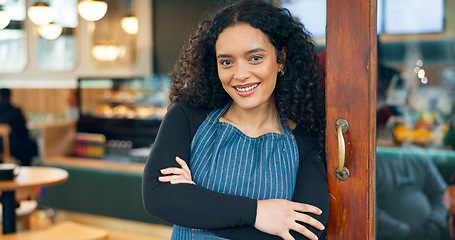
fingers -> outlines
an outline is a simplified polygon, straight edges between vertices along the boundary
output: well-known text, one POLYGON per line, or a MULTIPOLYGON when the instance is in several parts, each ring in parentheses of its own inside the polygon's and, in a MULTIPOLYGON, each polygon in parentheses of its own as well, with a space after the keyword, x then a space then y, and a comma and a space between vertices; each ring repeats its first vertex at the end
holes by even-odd
POLYGON ((318 239, 316 235, 301 224, 297 223, 300 222, 305 223, 310 225, 320 230, 324 230, 325 228, 323 224, 314 218, 304 213, 313 213, 319 215, 323 212, 318 208, 314 206, 306 204, 298 203, 293 202, 293 208, 296 212, 295 217, 294 217, 296 222, 292 225, 290 229, 291 229, 302 234, 310 239, 318 239))
POLYGON ((177 156, 176 159, 176 161, 182 168, 183 169, 189 172, 190 172, 190 170, 187 164, 184 160, 177 156))
POLYGON ((322 223, 319 222, 319 221, 308 215, 300 213, 297 213, 295 219, 297 220, 295 221, 306 223, 320 230, 324 230, 325 228, 322 223))
POLYGON ((192 180, 191 173, 191 172, 186 162, 182 159, 178 157, 175 158, 175 159, 177 163, 182 167, 180 168, 176 167, 172 167, 159 170, 164 176, 159 177, 158 180, 161 182, 168 182, 172 184, 186 183, 195 184, 192 180))
POLYGON ((296 222, 294 223, 296 224, 292 224, 294 225, 290 227, 290 229, 295 231, 307 237, 307 238, 317 240, 318 238, 314 233, 309 230, 304 226, 296 222))
POLYGON ((322 214, 322 211, 318 208, 314 206, 307 204, 302 203, 292 202, 293 206, 292 206, 295 211, 308 213, 312 213, 318 215, 322 214))
POLYGON ((257 210, 256 219, 254 227, 259 230, 269 234, 276 235, 286 240, 295 240, 290 234, 290 230, 293 230, 310 239, 317 239, 317 236, 301 223, 307 224, 321 230, 325 228, 319 221, 312 217, 310 213, 319 215, 323 212, 319 208, 306 204, 299 203, 281 199, 270 199, 268 200, 258 200, 257 205, 257 210))
POLYGON ((169 174, 182 174, 186 177, 190 179, 191 179, 191 172, 187 164, 184 160, 177 156, 175 159, 176 161, 182 168, 178 168, 176 167, 163 169, 162 168, 161 173, 166 175, 169 174))
MULTIPOLYGON (((296 212, 297 213, 295 219, 300 222, 306 223, 320 230, 326 229, 325 228, 322 223, 317 220, 314 218, 308 215, 302 213, 312 213, 318 215, 322 214, 322 211, 318 208, 314 206, 307 204, 293 202, 293 208, 296 212)), ((298 224, 298 225, 302 226, 299 224, 298 224)))
POLYGON ((177 175, 182 175, 187 178, 191 179, 191 175, 185 170, 181 168, 168 168, 160 170, 163 175, 168 175, 172 174, 177 175))
POLYGON ((282 236, 279 236, 284 240, 295 240, 289 232, 287 232, 282 236))
POLYGON ((191 184, 195 184, 192 180, 185 177, 183 177, 180 175, 171 175, 167 176, 162 176, 157 179, 161 182, 168 182, 172 184, 187 183, 191 184))

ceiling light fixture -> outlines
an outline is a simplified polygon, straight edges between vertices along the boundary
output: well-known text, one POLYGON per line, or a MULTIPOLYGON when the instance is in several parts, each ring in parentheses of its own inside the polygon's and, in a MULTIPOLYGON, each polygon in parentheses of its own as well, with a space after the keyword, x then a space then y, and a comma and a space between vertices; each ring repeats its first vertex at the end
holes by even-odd
POLYGON ((11 20, 11 18, 9 14, 1 8, 1 5, 0 8, 0 29, 2 29, 8 26, 11 20))
POLYGON ((42 25, 47 24, 53 21, 56 13, 54 8, 52 8, 47 4, 43 2, 39 1, 29 8, 27 12, 30 19, 34 24, 38 25, 42 25))
POLYGON ((126 51, 126 47, 123 45, 116 45, 114 41, 106 42, 108 41, 104 41, 99 44, 92 47, 92 54, 98 61, 105 62, 111 62, 116 60, 125 56, 126 51))
POLYGON ((123 30, 129 34, 134 35, 138 33, 138 18, 135 16, 128 16, 121 19, 121 25, 123 30))
POLYGON ((49 40, 54 40, 58 38, 61 34, 63 29, 59 24, 51 23, 47 24, 38 26, 38 32, 42 38, 49 40))
POLYGON ((97 21, 102 18, 106 14, 108 6, 106 2, 98 0, 82 0, 78 5, 78 11, 81 17, 88 21, 97 21))

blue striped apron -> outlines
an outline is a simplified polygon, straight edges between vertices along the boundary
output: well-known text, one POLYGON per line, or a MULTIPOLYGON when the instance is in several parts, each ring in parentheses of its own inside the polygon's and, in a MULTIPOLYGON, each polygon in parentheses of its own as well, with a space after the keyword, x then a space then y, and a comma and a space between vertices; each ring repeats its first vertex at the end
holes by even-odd
MULTIPOLYGON (((219 121, 219 119, 229 107, 230 103, 223 108, 217 109, 211 112, 198 129, 192 141, 189 167, 192 173, 193 181, 198 185, 217 192, 243 196, 259 200, 270 199, 284 199, 291 200, 294 191, 299 161, 297 143, 288 125, 281 123, 282 134, 276 133, 267 133, 256 138, 249 137, 231 124, 219 121)), ((172 240, 224 239, 202 229, 193 229, 174 225, 172 236, 172 240)))

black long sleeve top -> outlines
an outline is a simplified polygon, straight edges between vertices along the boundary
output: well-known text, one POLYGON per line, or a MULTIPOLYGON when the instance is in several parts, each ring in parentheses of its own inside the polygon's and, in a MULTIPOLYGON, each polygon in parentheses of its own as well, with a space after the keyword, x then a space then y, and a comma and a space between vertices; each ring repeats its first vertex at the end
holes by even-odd
MULTIPOLYGON (((201 123, 210 112, 210 109, 193 108, 184 103, 175 103, 168 111, 162 122, 144 170, 142 187, 144 208, 147 212, 165 221, 185 227, 207 229, 220 236, 231 239, 278 239, 280 238, 259 231, 254 228, 257 206, 257 200, 245 197, 220 193, 192 184, 174 184, 159 182, 158 177, 163 176, 159 170, 170 167, 179 167, 174 158, 178 156, 187 162, 190 158, 190 148, 192 139, 201 123)), ((317 158, 320 148, 315 138, 307 134, 303 128, 297 126, 293 131, 299 150, 299 167, 293 201, 304 203, 316 206, 322 210, 322 215, 309 214, 325 225, 327 221, 329 210, 329 202, 326 169, 323 159, 317 158)), ((320 238, 323 232, 311 226, 303 224, 320 238)), ((290 232, 297 239, 308 239, 295 232, 290 232)))

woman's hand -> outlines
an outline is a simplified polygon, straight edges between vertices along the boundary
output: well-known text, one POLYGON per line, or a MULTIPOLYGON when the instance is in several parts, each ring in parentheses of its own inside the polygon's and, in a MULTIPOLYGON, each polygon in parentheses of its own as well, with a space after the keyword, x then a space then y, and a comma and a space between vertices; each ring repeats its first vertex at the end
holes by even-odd
POLYGON ((188 166, 185 161, 178 157, 175 157, 176 161, 181 167, 182 168, 173 167, 167 168, 160 170, 163 175, 166 175, 158 178, 159 182, 169 182, 172 184, 187 183, 192 184, 196 184, 192 181, 191 172, 188 166))
POLYGON ((306 223, 313 226, 318 229, 322 230, 325 228, 320 222, 304 213, 311 213, 319 215, 323 212, 320 209, 311 205, 299 203, 281 199, 270 199, 268 200, 258 200, 257 207, 257 213, 254 227, 263 232, 278 236, 286 240, 294 240, 290 233, 291 229, 311 239, 318 239, 316 235, 298 222, 306 223))

